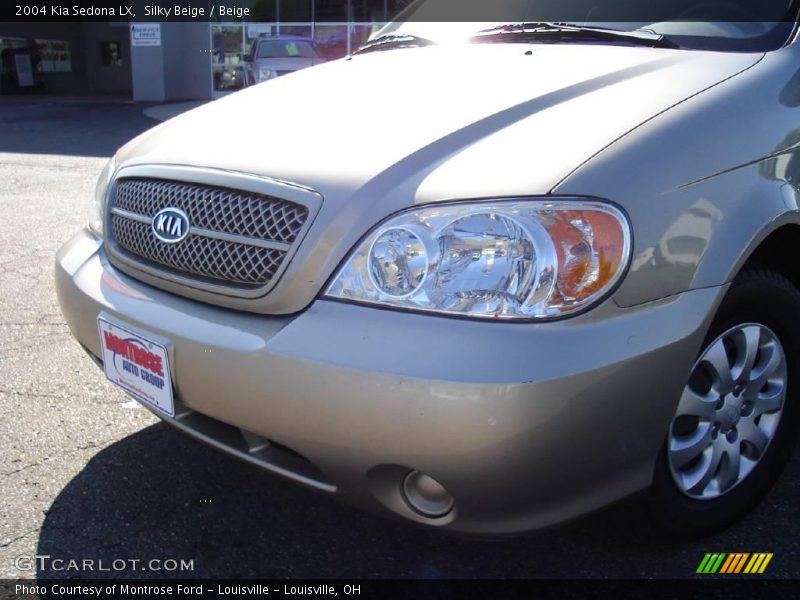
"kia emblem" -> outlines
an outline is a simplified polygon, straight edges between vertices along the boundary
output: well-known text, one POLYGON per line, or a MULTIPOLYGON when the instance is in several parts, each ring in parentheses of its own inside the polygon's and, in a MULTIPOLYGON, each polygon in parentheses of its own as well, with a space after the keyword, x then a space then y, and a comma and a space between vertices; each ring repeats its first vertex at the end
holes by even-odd
POLYGON ((152 220, 151 225, 152 230, 157 239, 165 243, 176 243, 185 239, 190 234, 190 222, 188 217, 184 211, 173 207, 169 207, 161 210, 155 214, 152 220))

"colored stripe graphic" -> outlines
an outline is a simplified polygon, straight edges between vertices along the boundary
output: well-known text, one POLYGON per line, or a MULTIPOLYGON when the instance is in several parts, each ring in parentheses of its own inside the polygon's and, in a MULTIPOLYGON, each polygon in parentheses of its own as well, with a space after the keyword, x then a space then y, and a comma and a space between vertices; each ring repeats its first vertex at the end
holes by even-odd
POLYGON ((738 554, 729 554, 727 558, 720 569, 720 573, 729 573, 732 566, 738 558, 738 554))
POLYGON ((739 555, 739 558, 734 568, 729 572, 734 573, 740 573, 750 555, 749 553, 743 553, 739 555))
POLYGON ((744 571, 744 573, 748 574, 756 572, 760 565, 763 560, 764 554, 755 553, 750 560, 744 571))
POLYGON ((759 570, 758 573, 764 573, 764 570, 765 572, 767 566, 772 559, 773 557, 773 553, 768 553, 763 561, 759 570))
POLYGON ((699 574, 762 574, 773 557, 773 553, 706 553, 696 571, 699 574))
POLYGON ((696 571, 696 573, 706 573, 705 569, 712 555, 710 553, 706 553, 703 559, 698 567, 696 571))
POLYGON ((696 572, 704 574, 716 574, 726 556, 726 553, 707 553, 696 572))
POLYGON ((750 557, 749 553, 745 554, 741 552, 734 553, 736 554, 731 554, 732 558, 730 566, 725 570, 719 572, 723 573, 739 573, 744 565, 745 561, 750 557))
POLYGON ((757 553, 753 554, 752 558, 745 569, 744 573, 760 574, 765 571, 766 567, 773 557, 773 553, 757 553))

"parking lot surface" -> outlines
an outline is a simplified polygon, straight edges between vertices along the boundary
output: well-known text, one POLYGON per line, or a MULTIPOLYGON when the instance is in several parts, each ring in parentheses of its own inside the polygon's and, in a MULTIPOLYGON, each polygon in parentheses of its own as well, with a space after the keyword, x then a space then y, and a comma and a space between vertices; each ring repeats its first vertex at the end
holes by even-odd
POLYGON ((96 178, 106 158, 127 139, 156 124, 135 104, 79 104, 18 101, 0 104, 0 442, 0 577, 105 577, 107 572, 55 571, 50 563, 29 568, 24 557, 43 555, 65 560, 135 561, 114 575, 129 577, 560 578, 633 578, 692 577, 705 552, 771 552, 775 555, 764 576, 800 578, 800 456, 798 452, 778 486, 753 514, 724 533, 690 544, 665 543, 654 536, 637 501, 628 501, 587 518, 532 536, 500 541, 463 540, 363 513, 259 471, 192 440, 159 421, 111 385, 72 339, 58 309, 52 277, 54 253, 85 221, 96 178), (191 571, 169 571, 140 564, 153 560, 191 560, 191 571))

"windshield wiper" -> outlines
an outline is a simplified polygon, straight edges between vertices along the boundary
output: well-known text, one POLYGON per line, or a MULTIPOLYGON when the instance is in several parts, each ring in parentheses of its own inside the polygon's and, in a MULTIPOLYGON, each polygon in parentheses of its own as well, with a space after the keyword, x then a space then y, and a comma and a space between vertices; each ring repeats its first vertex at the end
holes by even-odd
POLYGON ((628 31, 563 23, 549 22, 522 22, 504 24, 480 31, 471 38, 473 42, 488 42, 525 41, 533 38, 545 41, 596 41, 600 42, 609 41, 614 41, 651 47, 672 48, 680 47, 662 35, 649 30, 643 29, 628 31))
POLYGON ((435 44, 430 40, 409 34, 400 34, 388 33, 379 36, 367 42, 362 46, 356 50, 353 54, 362 54, 368 52, 401 48, 422 47, 435 44))

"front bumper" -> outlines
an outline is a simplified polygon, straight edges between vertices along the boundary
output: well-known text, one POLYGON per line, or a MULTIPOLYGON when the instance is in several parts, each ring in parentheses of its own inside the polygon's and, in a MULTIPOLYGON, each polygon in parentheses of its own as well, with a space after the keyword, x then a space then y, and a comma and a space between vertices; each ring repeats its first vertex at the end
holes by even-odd
POLYGON ((109 264, 97 238, 82 230, 57 253, 56 286, 62 311, 75 337, 94 357, 101 356, 96 321, 99 313, 168 340, 178 414, 165 420, 229 452, 327 494, 338 496, 357 506, 468 534, 501 534, 535 530, 588 512, 649 486, 656 457, 682 389, 724 287, 691 291, 659 302, 621 310, 610 301, 584 315, 558 322, 526 324, 481 322, 390 311, 319 300, 299 315, 274 317, 233 311, 199 303, 158 290, 123 274, 109 264), (445 517, 430 519, 412 511, 401 495, 402 478, 415 468, 439 480, 455 498, 455 508, 445 517))

